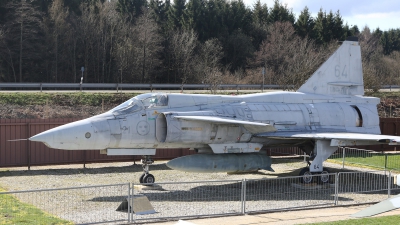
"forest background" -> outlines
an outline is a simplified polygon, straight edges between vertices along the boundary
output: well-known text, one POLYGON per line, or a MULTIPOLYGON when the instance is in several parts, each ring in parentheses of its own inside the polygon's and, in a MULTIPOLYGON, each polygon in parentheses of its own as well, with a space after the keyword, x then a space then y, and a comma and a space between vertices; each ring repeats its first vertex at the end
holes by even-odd
POLYGON ((306 6, 298 16, 278 0, 271 7, 258 1, 251 7, 246 6, 241 0, 155 0, 0 0, 0 82, 79 82, 82 74, 86 83, 201 83, 215 85, 222 83, 249 84, 260 84, 264 78, 264 84, 278 84, 295 89, 304 82, 338 46, 340 42, 351 36, 358 36, 361 45, 365 85, 367 89, 377 90, 384 84, 400 85, 400 28, 384 31, 377 29, 372 31, 366 26, 361 29, 356 26, 350 26, 343 21, 339 11, 326 10, 321 8, 316 17, 312 17, 310 12, 306 6))

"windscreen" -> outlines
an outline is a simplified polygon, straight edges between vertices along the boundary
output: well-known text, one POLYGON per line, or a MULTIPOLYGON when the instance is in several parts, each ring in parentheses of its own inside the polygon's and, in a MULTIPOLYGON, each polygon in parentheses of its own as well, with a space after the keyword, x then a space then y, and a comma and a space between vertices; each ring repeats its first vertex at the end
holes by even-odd
POLYGON ((137 96, 136 98, 141 101, 144 107, 147 108, 159 107, 168 106, 168 97, 166 94, 162 93, 156 93, 152 94, 145 94, 137 96))
POLYGON ((114 108, 109 111, 116 115, 120 115, 127 114, 138 111, 145 108, 161 107, 169 105, 168 104, 168 97, 166 94, 162 93, 147 93, 149 94, 144 94, 134 97, 114 108))
POLYGON ((140 101, 139 101, 134 97, 116 107, 111 110, 110 111, 115 115, 121 115, 130 113, 141 110, 143 107, 140 101))

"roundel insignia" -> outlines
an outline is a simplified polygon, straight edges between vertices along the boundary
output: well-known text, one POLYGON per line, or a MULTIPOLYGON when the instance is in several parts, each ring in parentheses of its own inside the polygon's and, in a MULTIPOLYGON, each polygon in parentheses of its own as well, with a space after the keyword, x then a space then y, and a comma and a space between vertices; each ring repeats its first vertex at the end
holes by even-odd
POLYGON ((144 135, 148 134, 150 130, 149 123, 145 121, 140 121, 137 125, 137 133, 140 135, 144 135))

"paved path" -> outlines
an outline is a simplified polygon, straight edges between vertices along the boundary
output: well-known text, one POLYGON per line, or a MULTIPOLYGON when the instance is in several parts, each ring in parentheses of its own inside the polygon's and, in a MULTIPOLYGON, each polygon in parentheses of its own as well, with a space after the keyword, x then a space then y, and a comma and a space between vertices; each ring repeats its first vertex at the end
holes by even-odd
MULTIPOLYGON (((259 214, 252 215, 236 216, 213 218, 199 219, 189 220, 173 221, 161 223, 152 223, 159 225, 207 225, 211 224, 226 225, 264 225, 268 224, 281 225, 302 224, 320 222, 325 222, 343 220, 351 219, 350 215, 359 211, 369 206, 370 205, 362 205, 361 206, 339 207, 319 209, 305 210, 259 214)), ((400 215, 400 209, 392 211, 376 216, 400 215)))

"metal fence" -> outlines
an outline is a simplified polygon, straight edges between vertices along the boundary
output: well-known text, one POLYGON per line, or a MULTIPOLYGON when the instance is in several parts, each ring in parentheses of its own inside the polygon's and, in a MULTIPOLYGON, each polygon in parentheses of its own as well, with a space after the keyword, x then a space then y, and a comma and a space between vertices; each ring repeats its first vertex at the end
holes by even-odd
MULTIPOLYGON (((384 200, 394 194, 400 194, 400 187, 395 184, 393 179, 398 175, 388 171, 371 171, 367 172, 342 172, 329 174, 331 182, 323 184, 317 182, 310 184, 302 184, 300 176, 251 180, 214 181, 162 183, 154 184, 159 188, 151 189, 134 189, 134 195, 147 196, 157 213, 146 215, 135 215, 132 221, 157 221, 175 218, 195 217, 240 214, 280 211, 311 208, 330 207, 341 205, 348 205, 374 203, 384 200)), ((321 175, 314 175, 314 180, 318 181, 321 175)))
POLYGON ((330 161, 342 164, 342 168, 344 169, 346 165, 359 165, 371 167, 379 169, 400 171, 400 152, 395 151, 387 152, 378 152, 370 150, 354 148, 347 147, 343 147, 338 149, 335 153, 331 155, 329 159, 330 161))
MULTIPOLYGON (((396 175, 390 171, 370 171, 368 172, 342 172, 330 174, 330 182, 323 184, 319 183, 303 184, 299 176, 293 177, 273 178, 253 180, 238 180, 158 183, 151 186, 124 184, 40 190, 5 192, 0 193, 0 209, 7 209, 6 217, 14 218, 19 216, 18 208, 22 208, 21 204, 27 204, 31 207, 24 207, 24 213, 31 214, 32 224, 46 224, 50 222, 37 215, 37 208, 49 215, 77 224, 99 223, 124 221, 129 222, 140 222, 161 221, 171 219, 205 217, 225 215, 237 215, 249 213, 277 211, 310 208, 331 207, 337 205, 349 205, 369 203, 373 203, 384 200, 394 194, 400 193, 400 187, 394 183, 396 175), (134 207, 129 200, 124 213, 116 210, 124 200, 140 196, 146 196, 156 213, 150 214, 138 215, 131 211, 134 207)), ((314 175, 314 180, 319 180, 319 175, 314 175)))
POLYGON ((6 210, 4 217, 14 218, 14 221, 24 222, 28 224, 53 224, 52 219, 56 218, 72 222, 78 224, 99 223, 123 221, 129 221, 129 215, 125 213, 114 211, 126 197, 131 195, 130 183, 126 184, 121 184, 97 186, 80 187, 53 189, 31 190, 26 191, 0 192, 0 208, 6 210), (29 215, 30 221, 21 221, 20 219, 26 220, 28 217, 21 217, 25 214, 29 215), (19 211, 23 207, 23 212, 19 211))

